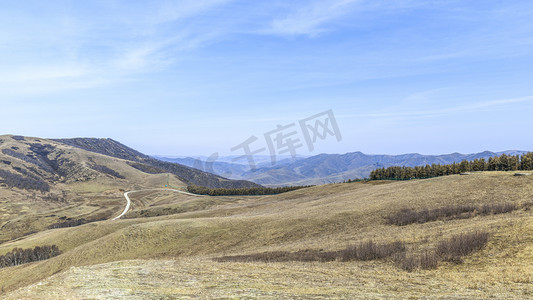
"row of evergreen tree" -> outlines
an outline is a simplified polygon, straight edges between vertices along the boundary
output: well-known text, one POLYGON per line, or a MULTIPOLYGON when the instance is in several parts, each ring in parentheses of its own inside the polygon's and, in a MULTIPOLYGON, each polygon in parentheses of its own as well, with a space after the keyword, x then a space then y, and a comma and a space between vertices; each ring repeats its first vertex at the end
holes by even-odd
POLYGON ((191 193, 202 195, 217 196, 223 196, 246 195, 267 195, 278 194, 296 190, 303 188, 309 187, 311 186, 292 186, 271 188, 265 187, 243 188, 207 188, 207 187, 191 185, 186 188, 191 193))
POLYGON ((435 177, 447 175, 459 174, 464 172, 481 171, 506 171, 529 170, 533 170, 533 152, 521 155, 508 155, 504 154, 486 159, 482 158, 470 161, 466 160, 459 163, 448 164, 444 165, 439 164, 435 164, 423 166, 409 167, 394 166, 386 168, 377 169, 371 172, 370 176, 370 180, 399 180, 418 179, 435 177))
POLYGON ((26 249, 16 248, 4 255, 0 256, 0 268, 10 267, 32 262, 45 260, 51 258, 60 254, 59 248, 55 245, 50 246, 37 246, 33 248, 26 249))

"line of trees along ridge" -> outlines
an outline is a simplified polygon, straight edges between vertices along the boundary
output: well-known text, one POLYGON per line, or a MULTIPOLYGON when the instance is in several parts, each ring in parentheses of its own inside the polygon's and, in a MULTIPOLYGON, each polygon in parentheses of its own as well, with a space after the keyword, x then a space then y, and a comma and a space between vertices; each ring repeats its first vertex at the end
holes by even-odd
POLYGON ((267 195, 278 194, 296 190, 308 187, 312 186, 294 186, 282 187, 270 188, 266 187, 252 188, 209 188, 201 186, 196 186, 192 185, 187 187, 188 192, 201 195, 218 196, 246 195, 267 195))
POLYGON ((418 179, 435 177, 449 175, 460 174, 465 172, 486 171, 506 171, 533 170, 533 152, 521 155, 509 155, 505 154, 487 159, 476 159, 471 161, 465 160, 459 163, 447 164, 448 165, 435 164, 423 166, 409 167, 395 166, 373 170, 370 175, 369 180, 397 180, 418 179))

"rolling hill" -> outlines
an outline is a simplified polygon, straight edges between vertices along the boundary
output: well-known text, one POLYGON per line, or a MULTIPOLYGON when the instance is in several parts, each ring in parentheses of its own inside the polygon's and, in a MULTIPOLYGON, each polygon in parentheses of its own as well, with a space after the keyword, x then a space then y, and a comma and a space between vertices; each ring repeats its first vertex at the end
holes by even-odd
MULTIPOLYGON (((109 139, 87 139, 53 140, 7 135, 0 138, 0 263, 16 249, 42 249, 55 245, 60 254, 51 258, 0 268, 0 295, 7 299, 41 299, 124 298, 133 299, 190 297, 213 298, 243 297, 280 298, 415 298, 430 294, 442 298, 527 298, 532 296, 533 268, 533 176, 513 176, 515 172, 479 172, 467 176, 453 175, 429 179, 398 182, 380 181, 328 184, 270 196, 228 196, 212 197, 178 193, 172 189, 161 189, 166 185, 182 191, 190 182, 209 182, 214 186, 255 185, 241 181, 236 182, 186 167, 156 160, 109 139), (438 254, 442 243, 470 233, 481 233, 489 239, 473 251, 452 259, 439 256, 429 269, 416 264, 411 269, 407 263, 438 254), (378 246, 377 254, 357 259, 343 259, 347 253, 378 246), (127 190, 132 201, 131 209, 121 220, 111 220, 124 209, 127 190), (391 251, 387 245, 400 245, 391 251)), ((327 158, 318 156, 316 164, 328 162, 327 158)))
POLYGON ((214 188, 232 188, 255 187, 259 187, 259 185, 254 183, 242 180, 231 180, 182 165, 175 163, 171 163, 152 158, 111 139, 78 138, 72 139, 56 139, 54 141, 78 148, 88 151, 133 162, 130 165, 142 171, 153 173, 170 173, 176 175, 184 182, 190 185, 204 186, 214 188))
POLYGON ((124 207, 123 191, 127 190, 140 189, 147 187, 162 187, 169 185, 179 188, 185 188, 188 184, 204 185, 214 187, 254 187, 258 184, 244 181, 233 181, 181 165, 159 161, 148 157, 115 141, 107 139, 80 139, 57 141, 39 138, 5 135, 0 137, 0 243, 51 227, 61 227, 107 219, 119 213, 124 207))
POLYGON ((530 298, 533 294, 533 220, 532 216, 533 176, 516 177, 512 172, 482 172, 466 176, 454 175, 430 179, 399 182, 361 182, 316 186, 278 195, 264 196, 215 197, 182 195, 166 191, 148 191, 131 194, 134 206, 125 219, 114 221, 107 220, 74 227, 44 230, 23 238, 0 244, 0 256, 14 249, 56 244, 63 254, 50 259, 0 270, 0 286, 6 299, 99 298, 103 296, 134 299, 186 297, 217 298, 240 297, 285 298, 416 298, 430 295, 437 298, 530 298), (314 253, 318 251, 337 251, 347 246, 371 240, 378 244, 401 240, 409 253, 423 253, 434 250, 439 243, 458 234, 479 231, 488 232, 488 243, 479 250, 464 257, 462 262, 440 261, 435 269, 406 271, 396 266, 394 258, 388 258, 353 261, 336 260, 325 262, 312 261, 258 262, 251 260, 218 262, 217 258, 237 255, 253 257, 265 252, 284 253, 314 253), (409 208, 418 211, 443 211, 447 207, 474 207, 473 213, 399 226, 387 222, 388 217, 409 208), (501 213, 481 213, 481 208, 498 203, 509 204, 514 209, 501 213))

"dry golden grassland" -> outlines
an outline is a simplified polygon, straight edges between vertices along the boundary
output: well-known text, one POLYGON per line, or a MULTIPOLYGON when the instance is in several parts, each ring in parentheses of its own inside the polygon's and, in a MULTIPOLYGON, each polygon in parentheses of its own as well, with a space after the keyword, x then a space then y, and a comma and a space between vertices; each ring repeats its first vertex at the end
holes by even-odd
MULTIPOLYGON (((49 140, 27 137, 22 141, 15 140, 8 136, 0 136, 0 149, 13 149, 22 154, 29 154, 30 144, 49 144, 56 148, 48 157, 53 158, 57 156, 67 165, 71 162, 77 162, 73 166, 62 171, 70 173, 64 178, 56 178, 56 182, 50 185, 50 192, 44 192, 14 188, 7 188, 0 185, 0 243, 19 238, 32 233, 41 231, 58 222, 63 218, 78 219, 105 219, 119 214, 124 207, 125 201, 123 196, 124 190, 129 190, 156 187, 163 187, 168 183, 177 187, 186 187, 176 176, 165 174, 150 174, 144 173, 132 167, 124 160, 86 151, 68 146, 49 140), (104 165, 122 175, 125 179, 117 178, 91 170, 87 165, 91 164, 104 165)), ((14 167, 24 169, 28 167, 39 169, 35 166, 19 159, 4 155, 2 160, 6 160, 10 164, 0 163, 0 167, 14 173, 14 167)))
POLYGON ((191 197, 160 192, 131 195, 136 206, 128 219, 98 222, 77 227, 47 230, 16 241, 0 244, 0 255, 16 247, 29 248, 37 245, 56 244, 64 253, 49 260, 0 270, 0 287, 12 298, 104 298, 106 294, 131 298, 149 298, 196 295, 206 298, 235 296, 239 297, 304 298, 316 297, 359 298, 417 298, 422 296, 449 298, 512 298, 521 299, 533 297, 533 216, 531 209, 519 209, 509 213, 397 226, 387 224, 385 217, 404 208, 432 209, 449 205, 506 202, 522 205, 533 200, 533 177, 517 177, 505 172, 487 172, 464 176, 454 176, 401 182, 358 183, 336 184, 308 188, 278 195, 251 197, 191 197), (491 235, 485 248, 465 258, 462 264, 440 262, 437 269, 409 272, 398 269, 389 259, 360 262, 296 262, 274 263, 252 262, 246 263, 214 262, 213 258, 228 255, 252 254, 267 251, 296 251, 304 249, 340 250, 348 245, 371 239, 379 243, 403 240, 412 253, 433 249, 438 242, 455 234, 477 230, 489 231, 491 235), (175 213, 151 217, 140 217, 139 210, 160 214, 166 208, 178 208, 175 213))

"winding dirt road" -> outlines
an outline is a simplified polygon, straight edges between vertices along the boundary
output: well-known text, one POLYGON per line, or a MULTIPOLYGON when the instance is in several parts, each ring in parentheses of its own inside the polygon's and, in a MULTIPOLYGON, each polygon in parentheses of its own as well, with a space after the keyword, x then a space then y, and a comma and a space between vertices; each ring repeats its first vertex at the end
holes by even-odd
POLYGON ((131 206, 131 199, 129 198, 129 194, 132 193, 146 191, 154 191, 158 190, 171 191, 180 193, 192 196, 203 196, 186 192, 180 190, 163 188, 155 188, 153 189, 146 189, 130 191, 124 193, 124 196, 127 202, 126 206, 123 212, 119 215, 111 220, 115 220, 119 219, 126 214, 129 210, 131 206))

